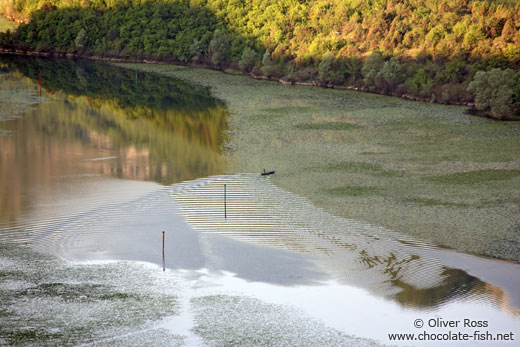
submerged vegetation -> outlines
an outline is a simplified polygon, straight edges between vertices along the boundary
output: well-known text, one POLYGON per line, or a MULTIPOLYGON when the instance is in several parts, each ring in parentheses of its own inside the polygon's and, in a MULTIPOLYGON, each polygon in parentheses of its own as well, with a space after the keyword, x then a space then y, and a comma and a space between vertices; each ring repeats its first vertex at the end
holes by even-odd
POLYGON ((507 181, 520 176, 520 170, 480 170, 476 171, 470 171, 438 176, 428 177, 433 182, 443 183, 450 184, 463 184, 467 185, 478 184, 485 184, 489 182, 496 181, 507 181))
POLYGON ((353 186, 346 186, 344 187, 340 187, 327 190, 327 193, 333 196, 349 196, 356 197, 376 195, 381 195, 381 190, 375 187, 353 186))
POLYGON ((355 124, 339 122, 329 122, 325 123, 321 122, 319 123, 310 123, 298 124, 295 126, 299 129, 306 130, 346 130, 359 127, 359 125, 355 124))
MULTIPOLYGON (((150 59, 206 65, 221 69, 229 67, 271 78, 281 78, 288 82, 310 82, 320 85, 352 87, 381 93, 444 103, 470 103, 475 99, 477 108, 493 117, 503 118, 520 113, 520 3, 516 1, 450 0, 434 1, 430 0, 326 1, 313 0, 304 2, 293 0, 268 1, 172 0, 37 0, 0 0, 2 15, 26 22, 17 30, 0 36, 0 47, 50 53, 90 55, 136 59, 150 59), (482 72, 490 72, 497 69, 511 81, 511 88, 504 88, 491 95, 486 94, 478 82, 468 89, 470 82, 482 72), (501 108, 493 107, 495 99, 507 104, 501 108)), ((501 77, 496 73, 488 77, 500 85, 501 77)))

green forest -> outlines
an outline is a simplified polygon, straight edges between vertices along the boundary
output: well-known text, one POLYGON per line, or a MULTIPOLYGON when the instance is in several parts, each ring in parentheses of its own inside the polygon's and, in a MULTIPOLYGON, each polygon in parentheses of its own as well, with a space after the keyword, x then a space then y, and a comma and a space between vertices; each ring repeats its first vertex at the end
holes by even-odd
POLYGON ((489 1, 485 0, 266 0, 247 1, 243 0, 0 0, 0 8, 4 17, 24 23, 13 32, 9 31, 0 35, 0 46, 6 49, 87 56, 118 57, 204 65, 219 69, 232 69, 289 83, 302 82, 331 87, 345 87, 433 102, 473 104, 482 113, 500 119, 520 114, 520 0, 489 1))

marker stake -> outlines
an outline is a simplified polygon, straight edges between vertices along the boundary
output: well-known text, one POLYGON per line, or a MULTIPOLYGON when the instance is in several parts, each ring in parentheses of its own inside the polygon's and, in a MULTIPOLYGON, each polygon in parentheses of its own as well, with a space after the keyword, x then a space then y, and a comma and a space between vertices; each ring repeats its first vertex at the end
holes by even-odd
POLYGON ((40 93, 40 98, 42 95, 42 77, 41 72, 38 73, 39 77, 40 93))
POLYGON ((165 244, 165 231, 163 231, 162 234, 163 235, 162 242, 162 257, 163 271, 165 271, 165 252, 164 248, 165 244))

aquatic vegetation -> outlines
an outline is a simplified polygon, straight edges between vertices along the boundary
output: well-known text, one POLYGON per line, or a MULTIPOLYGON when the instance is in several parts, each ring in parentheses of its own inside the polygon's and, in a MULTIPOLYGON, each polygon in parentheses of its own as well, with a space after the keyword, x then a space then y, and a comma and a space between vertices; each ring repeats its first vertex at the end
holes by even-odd
POLYGON ((327 327, 317 321, 297 319, 299 315, 297 311, 270 304, 266 304, 259 300, 251 298, 222 295, 211 295, 192 299, 192 304, 195 308, 196 320, 195 332, 201 335, 208 344, 232 346, 269 346, 273 345, 326 346, 335 345, 378 346, 376 341, 357 338, 327 327), (269 318, 273 311, 277 312, 275 320, 269 318), (228 319, 221 319, 224 315, 228 319))
MULTIPOLYGON (((392 177, 401 176, 406 174, 400 171, 385 169, 382 164, 378 164, 366 162, 340 162, 331 164, 309 168, 311 170, 315 170, 323 172, 337 172, 357 174, 368 174, 373 176, 382 177, 392 177)), ((363 155, 366 155, 366 153, 359 153, 363 155)), ((379 153, 370 153, 373 154, 381 154, 379 153)))
POLYGON ((426 206, 436 206, 457 207, 469 207, 473 205, 466 203, 458 203, 446 201, 439 200, 437 199, 417 198, 411 197, 413 198, 408 198, 402 201, 426 206))
MULTIPOLYGON (((27 79, 25 80, 20 78, 20 75, 6 72, 0 72, 0 103, 3 107, 0 107, 0 122, 15 119, 21 115, 24 111, 41 102, 43 100, 38 96, 38 92, 35 86, 27 79)), ((0 59, 0 68, 4 69, 8 71, 7 67, 4 67, 0 59)), ((3 129, 0 129, 0 136, 4 134, 3 129)))
POLYGON ((349 196, 358 197, 374 195, 381 195, 381 189, 376 187, 354 186, 346 186, 342 187, 327 189, 327 193, 333 196, 349 196))
POLYGON ((123 336, 125 332, 132 333, 151 322, 173 314, 179 309, 176 294, 162 292, 161 283, 156 283, 155 287, 148 286, 156 281, 147 270, 121 263, 114 263, 87 267, 70 264, 32 251, 27 249, 0 244, 0 261, 1 271, 0 295, 2 324, 0 326, 0 343, 7 345, 62 345, 86 343, 123 336), (131 276, 132 281, 122 281, 123 276, 126 280, 131 276), (30 322, 25 325, 19 322, 30 322))
POLYGON ((509 180, 520 176, 520 170, 479 170, 475 171, 460 172, 451 174, 435 176, 428 177, 427 179, 433 182, 448 184, 464 184, 468 185, 479 184, 485 184, 489 182, 509 180))
MULTIPOLYGON (((142 95, 127 105, 118 88, 88 91, 62 82, 60 89, 46 88, 50 103, 42 103, 36 112, 26 112, 22 118, 8 123, 17 135, 0 139, 2 204, 19 208, 16 218, 0 216, 0 288, 0 345, 202 345, 377 345, 374 341, 347 335, 374 336, 385 342, 382 332, 358 332, 346 319, 359 323, 354 310, 338 310, 338 302, 353 303, 371 318, 383 316, 378 323, 386 327, 388 314, 404 315, 461 311, 474 306, 511 325, 518 322, 507 312, 516 310, 516 265, 432 247, 450 240, 449 246, 516 259, 520 243, 517 219, 518 193, 516 176, 473 186, 433 182, 427 179, 474 171, 520 171, 515 151, 502 154, 503 162, 478 162, 482 157, 471 149, 474 142, 492 135, 510 145, 516 142, 518 128, 501 129, 459 113, 460 108, 441 108, 351 92, 330 91, 320 94, 308 88, 293 88, 195 69, 139 66, 212 88, 201 88, 201 104, 196 103, 196 89, 183 82, 169 89, 170 78, 141 72, 149 81, 159 78, 166 94, 142 95), (129 180, 143 177, 161 182, 207 175, 219 171, 231 173, 250 171, 255 173, 206 177, 166 187, 129 180), (157 264, 159 260, 160 231, 164 225, 173 228, 165 273, 157 264), (225 146, 205 126, 224 132, 220 122, 229 115, 225 103, 211 98, 217 94, 230 108, 231 122, 225 146), (184 108, 167 99, 185 91, 195 97, 191 108, 184 108), (455 136, 461 146, 432 153, 425 151, 435 145, 435 136, 450 144, 455 136), (29 248, 76 261, 99 260, 103 262, 70 263, 32 252, 29 248), (222 217, 222 185, 227 183, 229 215, 222 217), (276 169, 276 175, 265 177, 258 174, 262 167, 276 169), (342 123, 360 125, 349 130, 329 128, 342 123), (297 124, 325 124, 323 128, 301 129, 297 124), (464 270, 457 270, 459 259, 464 259, 464 270), (129 259, 107 264, 104 259, 129 259), (489 282, 482 278, 492 272, 489 282)), ((110 67, 89 68, 86 63, 73 76, 92 73, 82 81, 94 90, 101 70, 110 76, 110 67)), ((137 67, 130 65, 131 70, 113 70, 114 75, 130 79, 137 67)), ((134 84, 122 81, 119 85, 132 90, 134 84)))
MULTIPOLYGON (((138 65, 139 70, 152 71, 209 87, 214 95, 225 101, 230 110, 230 172, 260 172, 264 167, 277 170, 273 182, 287 190, 309 198, 318 206, 334 214, 384 226, 390 229, 462 251, 520 260, 520 240, 508 238, 517 223, 519 191, 515 176, 520 167, 518 152, 520 145, 520 124, 512 122, 498 122, 465 114, 464 107, 438 105, 357 92, 299 86, 289 86, 201 69, 159 65, 138 65), (338 124, 356 124, 345 130, 326 130, 338 124), (481 203, 483 197, 496 197, 500 201, 492 204, 481 203), (483 184, 446 184, 467 179, 483 184), (298 124, 315 124, 316 129, 299 128, 298 124), (459 174, 459 172, 484 171, 479 174, 459 174), (414 197, 429 200, 411 202, 414 197)), ((123 66, 134 68, 130 63, 123 66)))
POLYGON ((298 124, 297 123, 296 128, 304 130, 339 130, 337 131, 346 130, 351 130, 349 129, 360 127, 360 125, 356 124, 347 123, 341 122, 321 122, 319 123, 310 123, 298 124))
POLYGON ((273 115, 281 116, 285 115, 289 115, 295 112, 299 112, 304 113, 312 111, 313 109, 312 107, 300 106, 294 106, 292 107, 271 107, 260 109, 261 112, 273 115))

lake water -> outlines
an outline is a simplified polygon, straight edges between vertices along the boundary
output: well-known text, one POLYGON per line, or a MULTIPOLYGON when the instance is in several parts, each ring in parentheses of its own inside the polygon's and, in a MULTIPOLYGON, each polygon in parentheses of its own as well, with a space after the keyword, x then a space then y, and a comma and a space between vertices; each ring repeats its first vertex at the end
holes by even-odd
MULTIPOLYGON (((479 337, 478 333, 511 334, 512 341, 500 341, 500 345, 517 345, 520 331, 520 265, 515 262, 487 258, 435 246, 433 242, 367 221, 335 215, 300 195, 282 189, 275 179, 250 172, 248 164, 237 162, 233 152, 239 133, 262 132, 262 128, 249 130, 206 88, 166 76, 92 62, 63 60, 50 61, 7 56, 0 59, 0 179, 0 345, 163 345, 167 346, 232 345, 264 346, 399 345, 498 345, 479 337), (468 341, 390 341, 388 333, 445 334, 468 333, 468 341), (161 232, 165 231, 165 269, 163 273, 161 232), (486 323, 486 327, 464 326, 464 320, 486 323), (439 325, 438 320, 459 322, 456 327, 439 325), (42 72, 43 88, 40 96, 38 72, 42 72), (425 327, 414 326, 420 318, 425 327)), ((255 150, 250 150, 250 161, 255 163, 255 150)))

